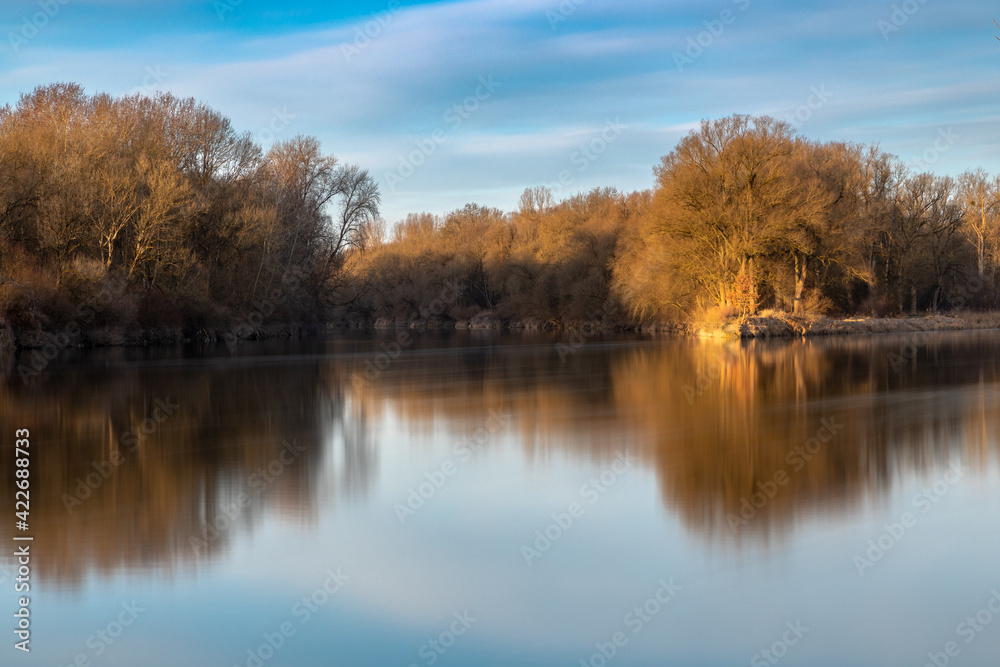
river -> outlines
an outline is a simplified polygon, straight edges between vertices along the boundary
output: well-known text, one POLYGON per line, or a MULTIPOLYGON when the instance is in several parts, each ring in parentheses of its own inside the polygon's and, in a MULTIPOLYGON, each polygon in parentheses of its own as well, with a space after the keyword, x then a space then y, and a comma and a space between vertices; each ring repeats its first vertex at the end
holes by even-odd
MULTIPOLYGON (((31 353, 9 362, 0 405, 1 493, 13 516, 15 430, 30 430, 31 654, 14 650, 17 563, 12 546, 0 556, 6 638, 2 664, 128 667, 522 666, 925 665, 996 666, 1000 642, 1000 332, 981 332, 746 342, 647 337, 390 332, 310 340, 167 348, 67 350, 26 384, 15 370, 31 353)), ((3 533, 9 545, 19 534, 10 515, 3 533)))

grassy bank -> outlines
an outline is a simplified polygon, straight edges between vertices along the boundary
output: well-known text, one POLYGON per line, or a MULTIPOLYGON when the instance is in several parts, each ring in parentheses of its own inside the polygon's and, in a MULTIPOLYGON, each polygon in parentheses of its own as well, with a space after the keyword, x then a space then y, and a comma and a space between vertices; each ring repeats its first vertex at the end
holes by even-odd
POLYGON ((78 329, 73 327, 56 330, 16 330, 0 325, 0 350, 35 349, 57 349, 84 347, 167 345, 195 341, 224 341, 231 344, 244 340, 315 336, 345 330, 387 330, 391 329, 503 331, 520 332, 554 331, 607 332, 637 332, 686 335, 710 338, 786 338, 820 336, 1000 329, 1000 312, 955 312, 947 314, 888 317, 846 317, 797 316, 777 311, 765 311, 758 315, 747 318, 732 317, 717 322, 656 322, 641 324, 614 321, 598 322, 585 320, 561 322, 536 318, 504 321, 489 313, 482 313, 469 320, 418 319, 414 320, 381 318, 373 322, 357 320, 336 322, 327 325, 296 323, 267 323, 254 329, 244 325, 229 327, 210 327, 194 332, 168 327, 139 328, 106 326, 78 329))
POLYGON ((797 316, 776 311, 765 311, 759 315, 747 318, 732 318, 720 323, 690 325, 689 333, 704 337, 735 338, 766 338, 919 332, 1000 329, 1000 312, 953 312, 946 315, 937 314, 891 317, 858 317, 837 318, 808 316, 797 316))
MULTIPOLYGON (((370 328, 379 329, 437 329, 527 331, 640 331, 650 333, 665 333, 714 338, 784 338, 815 336, 995 329, 1000 329, 1000 311, 980 312, 966 311, 935 315, 931 314, 890 317, 850 317, 798 316, 778 311, 765 311, 750 318, 729 317, 719 321, 697 322, 653 322, 641 324, 614 320, 599 322, 591 320, 567 321, 563 322, 533 318, 518 320, 506 320, 489 313, 482 313, 471 319, 456 321, 395 319, 383 318, 374 322, 370 328)), ((354 328, 369 328, 364 323, 354 323, 354 328)))

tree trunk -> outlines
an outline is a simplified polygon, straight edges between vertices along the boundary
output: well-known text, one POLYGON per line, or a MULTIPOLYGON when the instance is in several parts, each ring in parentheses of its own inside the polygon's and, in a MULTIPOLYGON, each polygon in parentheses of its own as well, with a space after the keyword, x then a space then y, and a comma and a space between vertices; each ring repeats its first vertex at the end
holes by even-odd
POLYGON ((985 236, 987 228, 987 219, 985 203, 984 201, 981 210, 981 227, 982 231, 977 234, 979 236, 977 246, 978 254, 978 270, 980 279, 984 277, 985 253, 986 240, 985 236))
POLYGON ((797 253, 795 256, 795 287, 793 303, 793 314, 800 314, 802 307, 802 299, 806 283, 808 258, 804 255, 800 257, 797 253))

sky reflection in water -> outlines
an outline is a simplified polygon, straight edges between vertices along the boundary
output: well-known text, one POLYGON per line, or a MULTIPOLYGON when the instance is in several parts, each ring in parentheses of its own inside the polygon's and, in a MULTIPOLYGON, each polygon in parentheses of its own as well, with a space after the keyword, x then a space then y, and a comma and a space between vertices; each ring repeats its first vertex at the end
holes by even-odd
MULTIPOLYGON (((81 653, 95 665, 246 665, 283 623, 294 630, 262 665, 555 665, 597 664, 621 631, 611 665, 745 665, 787 635, 788 623, 808 629, 781 660, 790 665, 919 665, 954 640, 961 651, 954 664, 993 665, 1000 648, 1000 619, 969 638, 956 630, 965 618, 986 607, 1000 583, 998 432, 1000 424, 1000 334, 986 331, 911 339, 893 336, 749 344, 675 340, 593 339, 563 360, 550 338, 426 334, 377 373, 379 348, 397 335, 248 345, 238 350, 102 350, 76 353, 27 388, 12 374, 0 400, 2 433, 30 427, 33 446, 33 653, 3 664, 69 665, 81 653), (133 599, 143 611, 112 643, 96 639, 133 599), (123 460, 88 496, 79 484, 119 452, 123 460), (177 409, 145 436, 142 425, 165 400, 177 409), (680 589, 667 605, 650 602, 670 580, 680 589), (860 562, 879 540, 890 549, 869 567, 860 562), (346 579, 334 594, 322 591, 333 575, 346 579), (944 483, 949 466, 961 462, 963 476, 944 483)), ((4 497, 13 497, 12 474, 3 474, 4 497)), ((0 560, 9 582, 14 561, 0 560)))

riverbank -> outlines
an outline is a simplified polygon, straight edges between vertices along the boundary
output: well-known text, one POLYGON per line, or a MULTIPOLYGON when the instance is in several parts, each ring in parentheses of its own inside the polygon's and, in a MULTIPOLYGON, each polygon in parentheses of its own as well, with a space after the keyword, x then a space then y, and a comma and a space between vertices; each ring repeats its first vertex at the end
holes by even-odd
POLYGON ((733 319, 717 325, 693 325, 688 332, 701 337, 718 338, 771 338, 923 332, 994 329, 1000 328, 1000 312, 965 312, 892 317, 860 317, 838 318, 799 316, 773 311, 743 320, 733 319))
POLYGON ((1000 329, 1000 312, 974 312, 892 317, 851 317, 847 318, 805 317, 774 311, 767 311, 759 315, 743 320, 732 318, 723 322, 708 323, 654 322, 642 324, 585 320, 564 322, 534 318, 519 320, 500 320, 490 313, 482 313, 469 320, 454 321, 431 319, 378 319, 373 322, 357 320, 319 325, 280 323, 266 324, 254 330, 214 328, 185 333, 181 328, 150 328, 146 329, 111 327, 66 331, 17 331, 0 326, 0 351, 12 351, 20 349, 55 350, 79 347, 140 346, 167 345, 197 341, 237 343, 244 340, 306 337, 346 330, 454 330, 532 332, 641 332, 728 339, 786 338, 820 336, 1000 329))
POLYGON ((53 331, 15 331, 9 328, 0 327, 0 351, 62 349, 82 347, 151 346, 196 342, 211 342, 226 341, 231 343, 241 340, 303 337, 323 333, 323 327, 313 325, 280 323, 264 325, 252 331, 236 328, 205 328, 193 333, 185 333, 183 329, 158 327, 144 329, 132 327, 103 327, 81 330, 76 328, 53 331))
MULTIPOLYGON (((859 317, 837 318, 809 316, 798 316, 776 311, 767 311, 747 319, 732 318, 716 323, 653 322, 641 324, 609 321, 601 322, 590 320, 560 322, 531 318, 520 320, 501 320, 489 313, 482 313, 469 320, 454 322, 432 320, 378 319, 370 327, 377 330, 406 328, 419 330, 426 329, 487 330, 522 332, 527 331, 585 331, 662 333, 713 338, 790 338, 794 337, 994 329, 1000 329, 1000 312, 967 312, 891 317, 859 317)), ((356 323, 351 328, 368 328, 356 323)))

